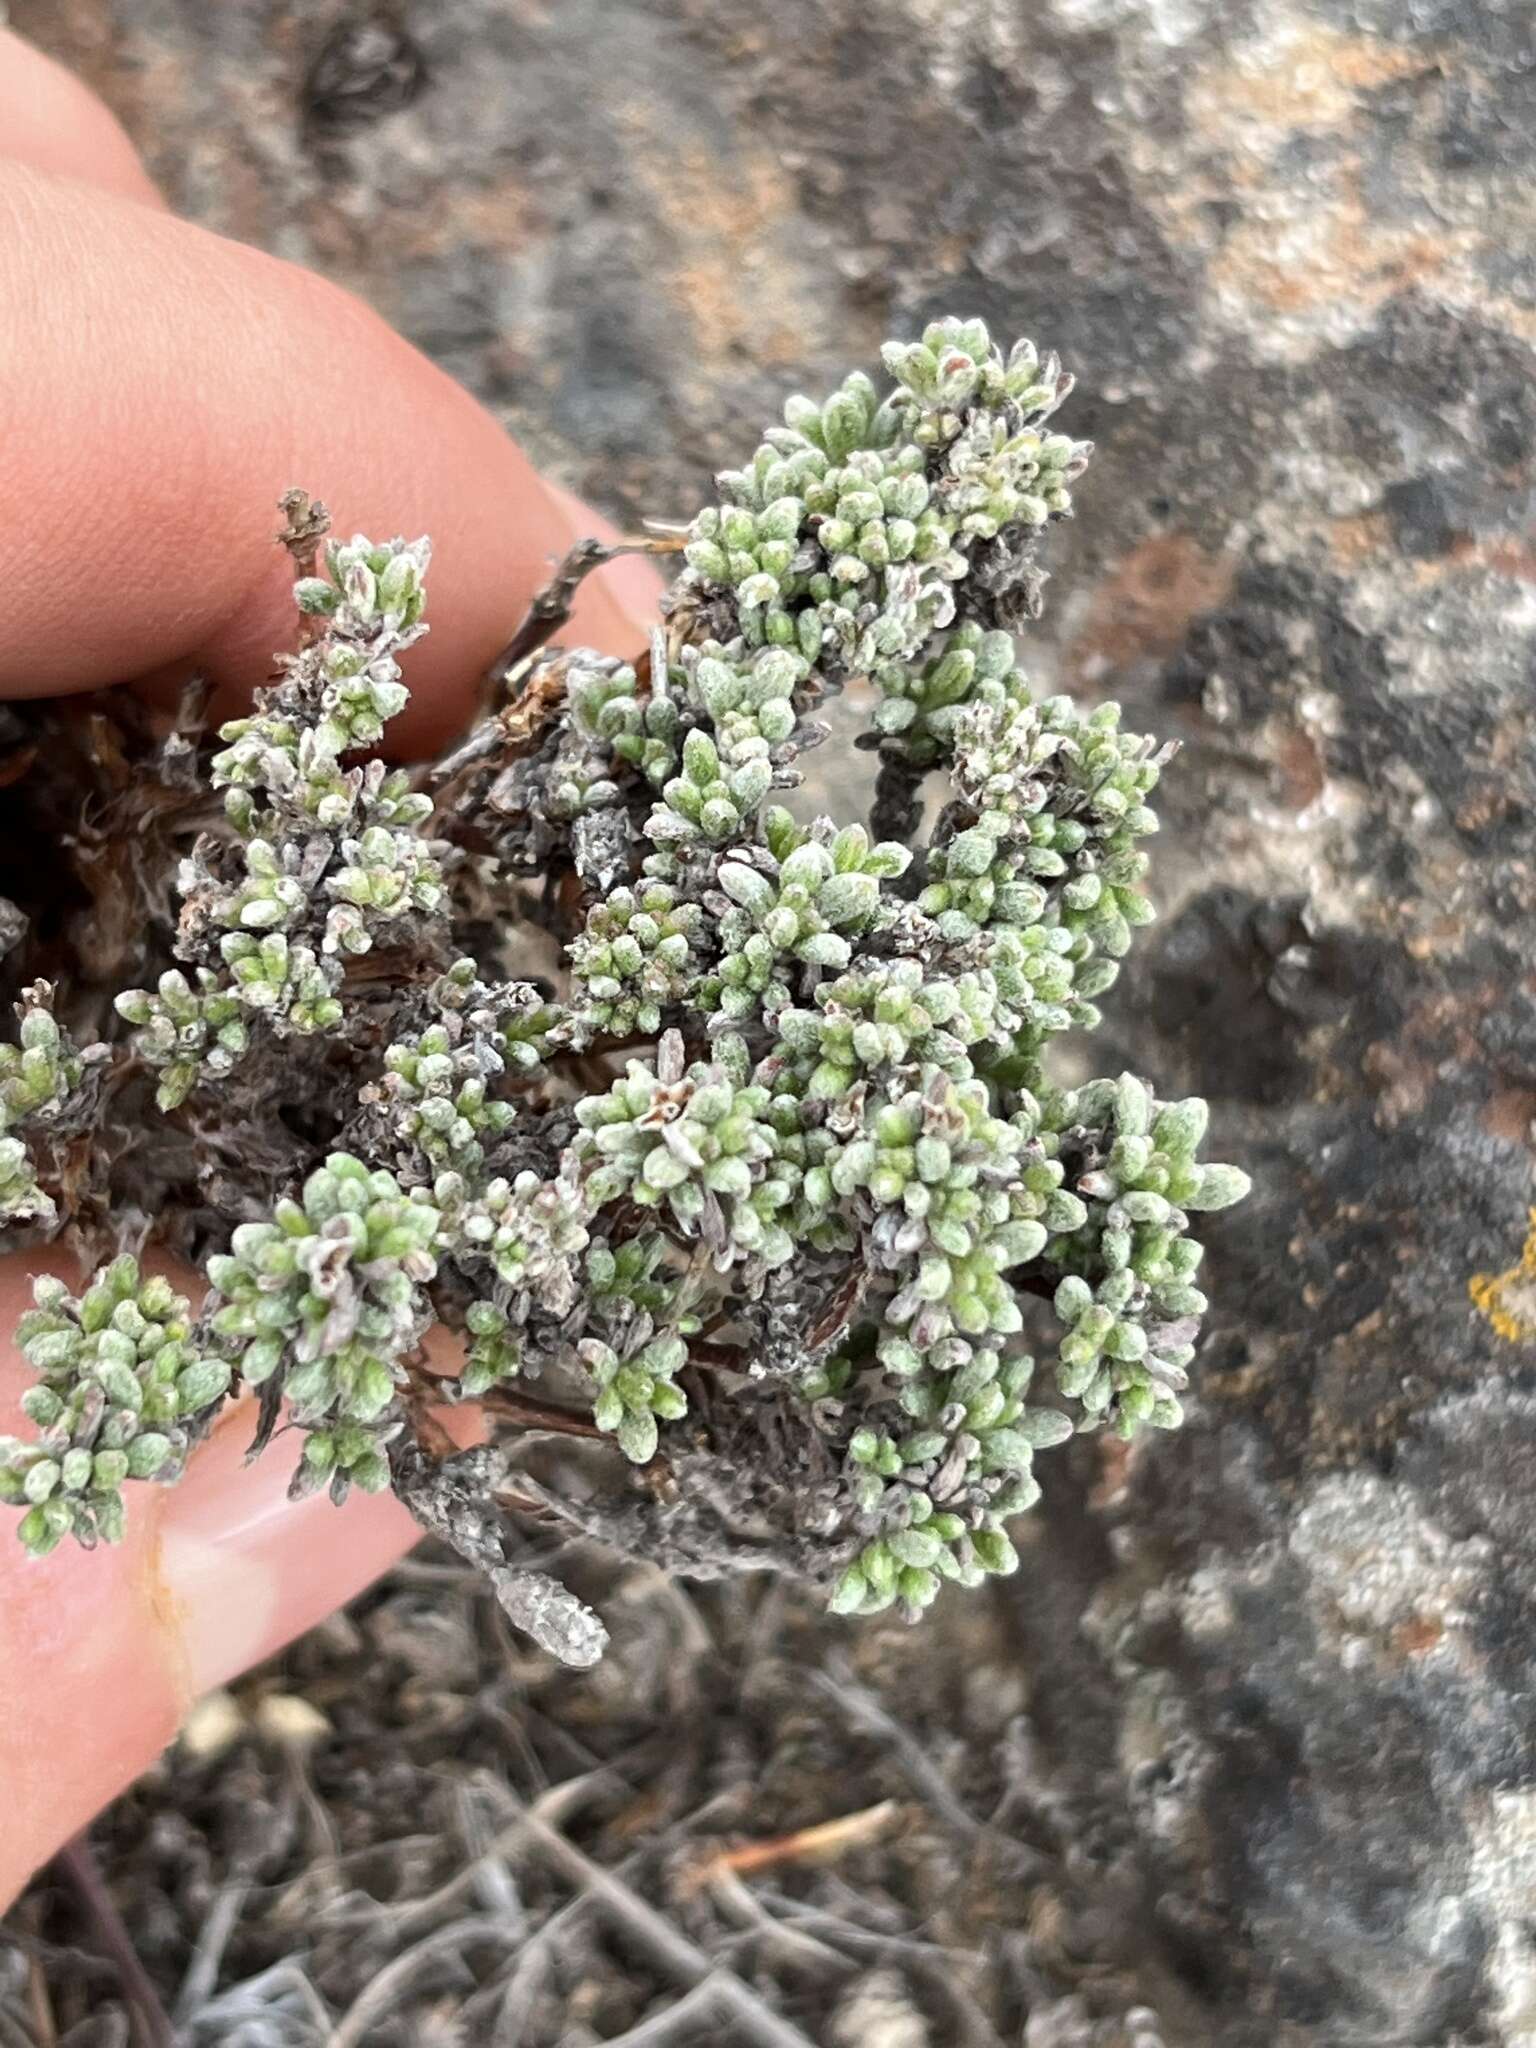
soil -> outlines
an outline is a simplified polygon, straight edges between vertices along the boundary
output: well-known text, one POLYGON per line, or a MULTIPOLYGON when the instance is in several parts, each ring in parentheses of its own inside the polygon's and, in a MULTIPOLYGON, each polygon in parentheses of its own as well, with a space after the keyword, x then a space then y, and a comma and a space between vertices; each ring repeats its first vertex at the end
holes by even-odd
MULTIPOLYGON (((598 1671, 572 1675, 515 1641, 480 1582, 425 1550, 284 1657, 197 1709, 180 1744, 92 1830, 92 1847, 139 1955, 190 2048, 302 2048, 438 2043, 574 2048, 621 2038, 665 2013, 667 2042, 846 2043, 861 2048, 1016 2042, 1028 2016, 1030 2048, 1151 2048, 1163 2038, 1150 2018, 1092 2025, 1090 2009, 1126 2010, 1129 1982, 1099 1962, 1092 1996, 1068 1996, 1088 1953, 1103 1955, 1104 1857, 1041 1789, 1026 1681, 1006 1599, 954 1601, 918 1631, 829 1623, 777 1584, 688 1589, 645 1569, 613 1574, 594 1558, 575 1561, 579 1584, 599 1595, 616 1640, 598 1671)), ((0 1971, 0 2022, 14 2039, 95 2048, 130 2040, 117 1970, 74 1882, 58 1872, 38 1882, 16 1911, 0 1971)))

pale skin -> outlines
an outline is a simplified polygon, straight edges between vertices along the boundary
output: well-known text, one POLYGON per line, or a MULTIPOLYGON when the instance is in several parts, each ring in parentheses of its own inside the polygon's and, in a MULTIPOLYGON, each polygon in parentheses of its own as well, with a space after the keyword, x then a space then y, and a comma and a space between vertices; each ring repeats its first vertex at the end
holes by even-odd
MULTIPOLYGON (((258 684, 293 633, 289 564, 272 542, 279 494, 297 483, 326 498, 342 531, 433 536, 429 637, 406 658, 414 702, 399 723, 404 753, 438 745, 463 723, 478 679, 557 558, 578 535, 610 536, 605 524, 539 475, 486 412, 355 299, 313 275, 174 219, 111 113, 66 71, 0 30, 0 500, 8 509, 0 694, 20 698, 124 683, 163 696, 194 670, 208 671, 231 700, 258 684)), ((291 1435, 249 1466, 250 1412, 236 1407, 197 1453, 178 1487, 131 1487, 128 1541, 88 1555, 71 1546, 31 1563, 0 1525, 0 1796, 0 1904, 160 1752, 199 1693, 230 1680, 341 1605, 410 1547, 419 1532, 389 1496, 286 1503, 296 1446, 291 1435)), ((615 653, 639 646, 656 587, 649 567, 628 559, 586 582, 567 636, 615 653)), ((29 1376, 8 1337, 43 1267, 79 1279, 59 1254, 0 1259, 0 1431, 22 1427, 16 1402, 29 1376)))

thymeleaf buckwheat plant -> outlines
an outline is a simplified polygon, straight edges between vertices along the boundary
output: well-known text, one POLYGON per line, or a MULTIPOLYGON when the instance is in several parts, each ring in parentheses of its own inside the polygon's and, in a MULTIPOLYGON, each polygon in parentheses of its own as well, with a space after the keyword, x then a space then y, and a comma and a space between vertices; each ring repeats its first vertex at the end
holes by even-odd
POLYGON ((1080 1430, 1175 1426, 1205 1302, 1190 1216, 1240 1199, 1246 1176, 1199 1159, 1204 1103, 1161 1100, 1134 1074, 1069 1087, 1053 1073, 1052 1041, 1089 1030, 1140 925, 1152 794, 1169 751, 1121 728, 1117 707, 1033 695, 1012 637, 1039 609, 1038 536, 1069 510, 1089 449, 1047 424, 1072 381, 1026 341, 1004 355, 981 322, 947 320, 884 352, 889 393, 857 373, 822 404, 799 397, 683 533, 639 544, 683 557, 648 646, 630 663, 528 640, 476 730, 429 770, 389 769, 370 753, 408 699, 400 661, 424 631, 428 541, 326 540, 323 510, 289 494, 300 640, 248 714, 204 739, 196 690, 171 733, 115 694, 79 708, 9 707, 3 740, 18 747, 53 719, 52 767, 8 785, 19 838, 92 794, 95 841, 117 845, 112 895, 79 852, 59 915, 5 902, 20 1040, 0 1050, 0 1208, 12 1247, 59 1237, 106 1261, 82 1294, 43 1278, 17 1338, 37 1377, 24 1402, 33 1437, 0 1442, 0 1489, 29 1551, 119 1538, 129 1480, 173 1481, 228 1400, 251 1391, 258 1445, 282 1427, 303 1433, 295 1491, 395 1488, 426 1524, 486 1568, 513 1620, 572 1663, 601 1653, 602 1626, 558 1583, 524 1566, 498 1497, 529 1494, 568 1526, 690 1574, 775 1567, 819 1585, 839 1613, 921 1612, 941 1590, 1016 1568, 1010 1524, 1038 1498, 1035 1455, 1080 1430), (879 773, 871 822, 800 821, 785 804, 827 698, 846 688, 866 710, 879 773), (584 1463, 568 1497, 518 1469, 526 1444, 559 1436, 584 1463), (457 1453, 433 1412, 461 1398, 484 1403, 494 1439, 457 1453), (203 1268, 208 1295, 197 1309, 143 1260, 158 1244, 203 1268), (424 1341, 437 1324, 461 1339, 461 1378, 424 1341))

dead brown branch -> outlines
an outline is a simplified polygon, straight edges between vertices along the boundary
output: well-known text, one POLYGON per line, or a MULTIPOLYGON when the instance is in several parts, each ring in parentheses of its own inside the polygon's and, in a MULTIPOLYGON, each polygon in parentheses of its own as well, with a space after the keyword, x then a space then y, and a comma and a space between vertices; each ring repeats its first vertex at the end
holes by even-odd
POLYGON ((746 1843, 708 1855, 688 1875, 690 1889, 712 1884, 724 1872, 746 1875, 788 1862, 824 1862, 881 1837, 901 1810, 895 1800, 884 1800, 873 1806, 766 1840, 746 1843))

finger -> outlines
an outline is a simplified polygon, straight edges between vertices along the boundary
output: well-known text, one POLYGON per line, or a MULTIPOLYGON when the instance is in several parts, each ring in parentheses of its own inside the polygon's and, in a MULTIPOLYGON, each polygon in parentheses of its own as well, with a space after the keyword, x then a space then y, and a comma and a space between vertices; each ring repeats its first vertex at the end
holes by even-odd
POLYGON ((118 120, 94 94, 63 67, 10 31, 0 29, 0 154, 44 172, 92 184, 130 201, 162 207, 163 199, 118 120))
MULTIPOLYGON (((177 220, 13 165, 0 168, 0 492, 13 514, 0 694, 49 694, 201 665, 220 682, 247 688, 267 672, 271 651, 294 639, 289 564, 271 544, 276 497, 295 482, 326 498, 342 531, 433 536, 429 638, 409 656, 413 706, 400 725, 403 750, 439 740, 463 721, 477 681, 556 558, 593 522, 540 482, 522 453, 475 402, 356 300, 312 275, 177 220)), ((634 650, 656 583, 645 564, 628 560, 584 584, 570 635, 619 652, 634 650)))
MULTIPOLYGON (((271 1654, 346 1601, 413 1545, 421 1531, 393 1497, 354 1495, 338 1510, 324 1493, 292 1504, 285 1492, 301 1447, 298 1431, 279 1436, 258 1461, 245 1462, 254 1427, 254 1404, 245 1400, 229 1410, 175 1487, 130 1486, 126 1541, 88 1553, 69 1543, 40 1561, 27 1558, 14 1539, 14 1515, 0 1509, 0 1654, 6 1677, 6 1713, 0 1717, 0 1781, 8 1802, 0 1842, 0 1911, 50 1855, 156 1758, 195 1698, 271 1654)), ((49 1269, 78 1285, 78 1276, 63 1257, 41 1251, 0 1260, 0 1324, 8 1333, 30 1298, 29 1273, 49 1269)), ((31 1375, 7 1338, 0 1349, 0 1427, 27 1432, 17 1402, 31 1375)), ((473 1412, 453 1409, 445 1418, 462 1438, 474 1433, 473 1412)))

